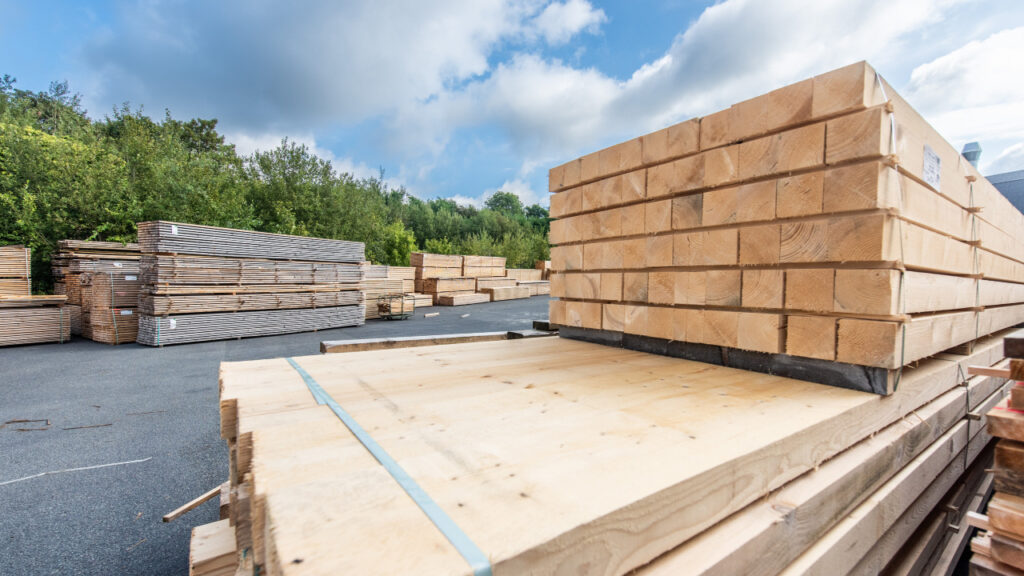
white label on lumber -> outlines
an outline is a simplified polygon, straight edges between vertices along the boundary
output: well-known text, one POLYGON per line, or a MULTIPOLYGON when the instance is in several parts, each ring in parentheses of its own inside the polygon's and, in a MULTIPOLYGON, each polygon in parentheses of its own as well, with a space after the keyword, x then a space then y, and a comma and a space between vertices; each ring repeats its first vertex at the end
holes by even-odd
POLYGON ((169 321, 169 328, 171 329, 175 329, 176 327, 176 319, 170 318, 169 321))
POLYGON ((171 234, 174 235, 178 235, 178 227, 175 225, 171 225, 171 234))
POLYGON ((137 280, 137 276, 133 275, 126 275, 125 278, 126 281, 135 281, 137 280))
POLYGON ((113 265, 114 267, 118 268, 122 267, 122 263, 118 262, 114 262, 113 265))
POLYGON ((132 315, 133 311, 131 310, 121 310, 120 313, 120 315, 126 316, 127 315, 132 315))
POLYGON ((923 178, 925 182, 931 186, 937 191, 941 191, 941 159, 928 144, 924 145, 923 164, 923 178))

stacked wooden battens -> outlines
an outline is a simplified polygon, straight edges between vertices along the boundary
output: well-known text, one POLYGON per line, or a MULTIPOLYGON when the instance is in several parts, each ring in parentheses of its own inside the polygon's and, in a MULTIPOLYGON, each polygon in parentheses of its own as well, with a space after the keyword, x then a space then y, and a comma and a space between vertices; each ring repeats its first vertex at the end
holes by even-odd
POLYGON ((114 273, 133 270, 137 272, 140 255, 138 244, 100 241, 67 240, 58 241, 58 250, 51 258, 51 267, 55 284, 55 293, 66 295, 68 312, 75 320, 72 324, 72 334, 85 336, 88 329, 90 311, 88 306, 83 306, 82 278, 88 274, 107 272, 114 273))
POLYGON ((404 485, 415 484, 478 550, 495 575, 528 573, 675 574, 842 574, 913 573, 919 531, 941 511, 946 523, 959 524, 962 508, 951 514, 942 505, 961 501, 956 491, 973 489, 988 441, 982 416, 1001 396, 1007 381, 998 377, 964 378, 967 366, 999 363, 1003 346, 998 336, 980 339, 968 354, 940 354, 905 370, 899 389, 889 396, 871 395, 779 377, 565 339, 507 341, 222 364, 221 374, 221 431, 230 448, 231 514, 238 550, 267 574, 290 573, 300 558, 302 570, 319 573, 471 573, 470 565, 351 433, 337 414, 354 422, 409 475, 404 485), (490 376, 497 365, 504 366, 501 379, 490 376), (436 429, 425 438, 411 432, 436 429), (353 377, 366 385, 350 387, 353 377))
POLYGON ((541 270, 542 274, 542 280, 548 280, 551 272, 551 260, 536 260, 535 263, 535 269, 541 270))
POLYGON ((30 249, 21 245, 0 246, 0 297, 7 296, 27 296, 31 294, 30 283, 30 249))
POLYGON ((531 297, 531 291, 529 287, 525 286, 516 285, 514 286, 494 287, 484 288, 479 290, 490 297, 490 301, 498 301, 527 298, 531 297))
POLYGON ((22 246, 0 246, 0 311, 0 346, 67 341, 71 334, 71 320, 63 306, 67 298, 62 295, 32 296, 29 291, 30 269, 30 250, 22 246), (8 284, 5 280, 12 280, 8 284))
POLYGON ((100 342, 114 345, 136 341, 138 334, 138 311, 141 283, 137 263, 133 262, 128 266, 124 266, 114 270, 83 273, 79 278, 82 294, 81 330, 84 337, 100 342))
MULTIPOLYGON (((987 505, 987 515, 978 516, 981 533, 972 540, 971 547, 974 553, 971 559, 972 574, 1001 575, 1016 575, 1024 573, 1024 383, 1024 332, 1017 332, 1005 339, 1004 352, 1010 359, 1007 368, 1003 370, 1015 382, 1008 395, 986 415, 988 431, 997 438, 992 474, 995 493, 987 505)), ((972 368, 971 372, 991 373, 987 370, 972 368)))
POLYGON ((415 270, 415 279, 446 278, 455 278, 462 277, 463 267, 463 257, 459 255, 448 255, 424 253, 411 253, 410 258, 411 265, 415 270))
POLYGON ((143 284, 140 304, 138 343, 158 345, 280 334, 361 325, 365 315, 364 297, 361 291, 364 274, 362 244, 338 240, 311 238, 163 222, 145 222, 138 225, 143 254, 140 273, 143 284), (157 253, 150 250, 165 250, 173 253, 157 253))
POLYGON ((791 366, 787 374, 887 393, 894 389, 901 366, 1024 320, 1024 243, 1016 238, 1024 217, 863 62, 786 87, 703 118, 692 120, 603 150, 550 170, 553 259, 551 322, 574 329, 561 333, 646 348, 672 346, 685 357, 699 357, 730 349, 769 355, 750 356, 744 367, 776 370, 780 363, 791 366), (822 375, 833 360, 852 373, 867 367, 871 384, 822 375))
POLYGON ((506 275, 505 269, 506 257, 465 255, 463 257, 463 270, 461 276, 470 278, 493 277, 501 277, 506 275))
POLYGON ((505 277, 514 279, 519 282, 524 282, 543 281, 543 270, 537 269, 518 269, 510 268, 505 270, 505 277))

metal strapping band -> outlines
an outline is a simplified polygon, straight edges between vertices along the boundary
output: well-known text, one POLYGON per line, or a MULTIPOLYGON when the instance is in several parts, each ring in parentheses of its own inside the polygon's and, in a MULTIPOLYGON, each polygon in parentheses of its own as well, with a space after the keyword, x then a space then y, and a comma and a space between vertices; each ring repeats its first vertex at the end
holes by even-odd
POLYGON ((351 432, 396 481, 468 563, 476 576, 490 576, 492 571, 489 559, 483 552, 400 465, 312 378, 294 359, 289 357, 287 361, 302 377, 318 405, 327 405, 351 432))

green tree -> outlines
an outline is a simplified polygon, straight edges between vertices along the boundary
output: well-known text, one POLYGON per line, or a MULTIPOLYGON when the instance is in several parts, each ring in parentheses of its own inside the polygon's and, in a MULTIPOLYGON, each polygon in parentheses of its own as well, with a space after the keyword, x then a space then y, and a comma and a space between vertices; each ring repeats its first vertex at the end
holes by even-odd
POLYGON ((484 205, 488 209, 502 214, 509 217, 513 217, 523 215, 523 205, 518 196, 512 193, 501 191, 496 191, 486 200, 484 205))

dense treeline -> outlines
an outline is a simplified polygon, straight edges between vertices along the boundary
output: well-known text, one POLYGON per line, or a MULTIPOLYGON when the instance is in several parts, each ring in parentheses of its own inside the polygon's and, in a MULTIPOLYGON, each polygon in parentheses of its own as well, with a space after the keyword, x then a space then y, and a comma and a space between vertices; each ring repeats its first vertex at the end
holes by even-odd
POLYGON ((48 261, 59 239, 135 241, 135 222, 159 219, 365 242, 370 261, 407 266, 410 252, 420 249, 433 252, 506 256, 509 267, 532 267, 534 260, 548 258, 548 211, 539 205, 524 207, 516 195, 497 191, 480 210, 443 199, 425 201, 386 185, 382 178, 358 178, 335 171, 331 164, 311 153, 307 147, 285 140, 275 149, 242 157, 216 130, 217 120, 176 120, 169 113, 159 122, 125 105, 100 121, 89 118, 66 83, 53 83, 45 93, 15 89, 13 77, 0 77, 0 244, 26 244, 33 250, 33 289, 48 291, 52 282, 48 261))

